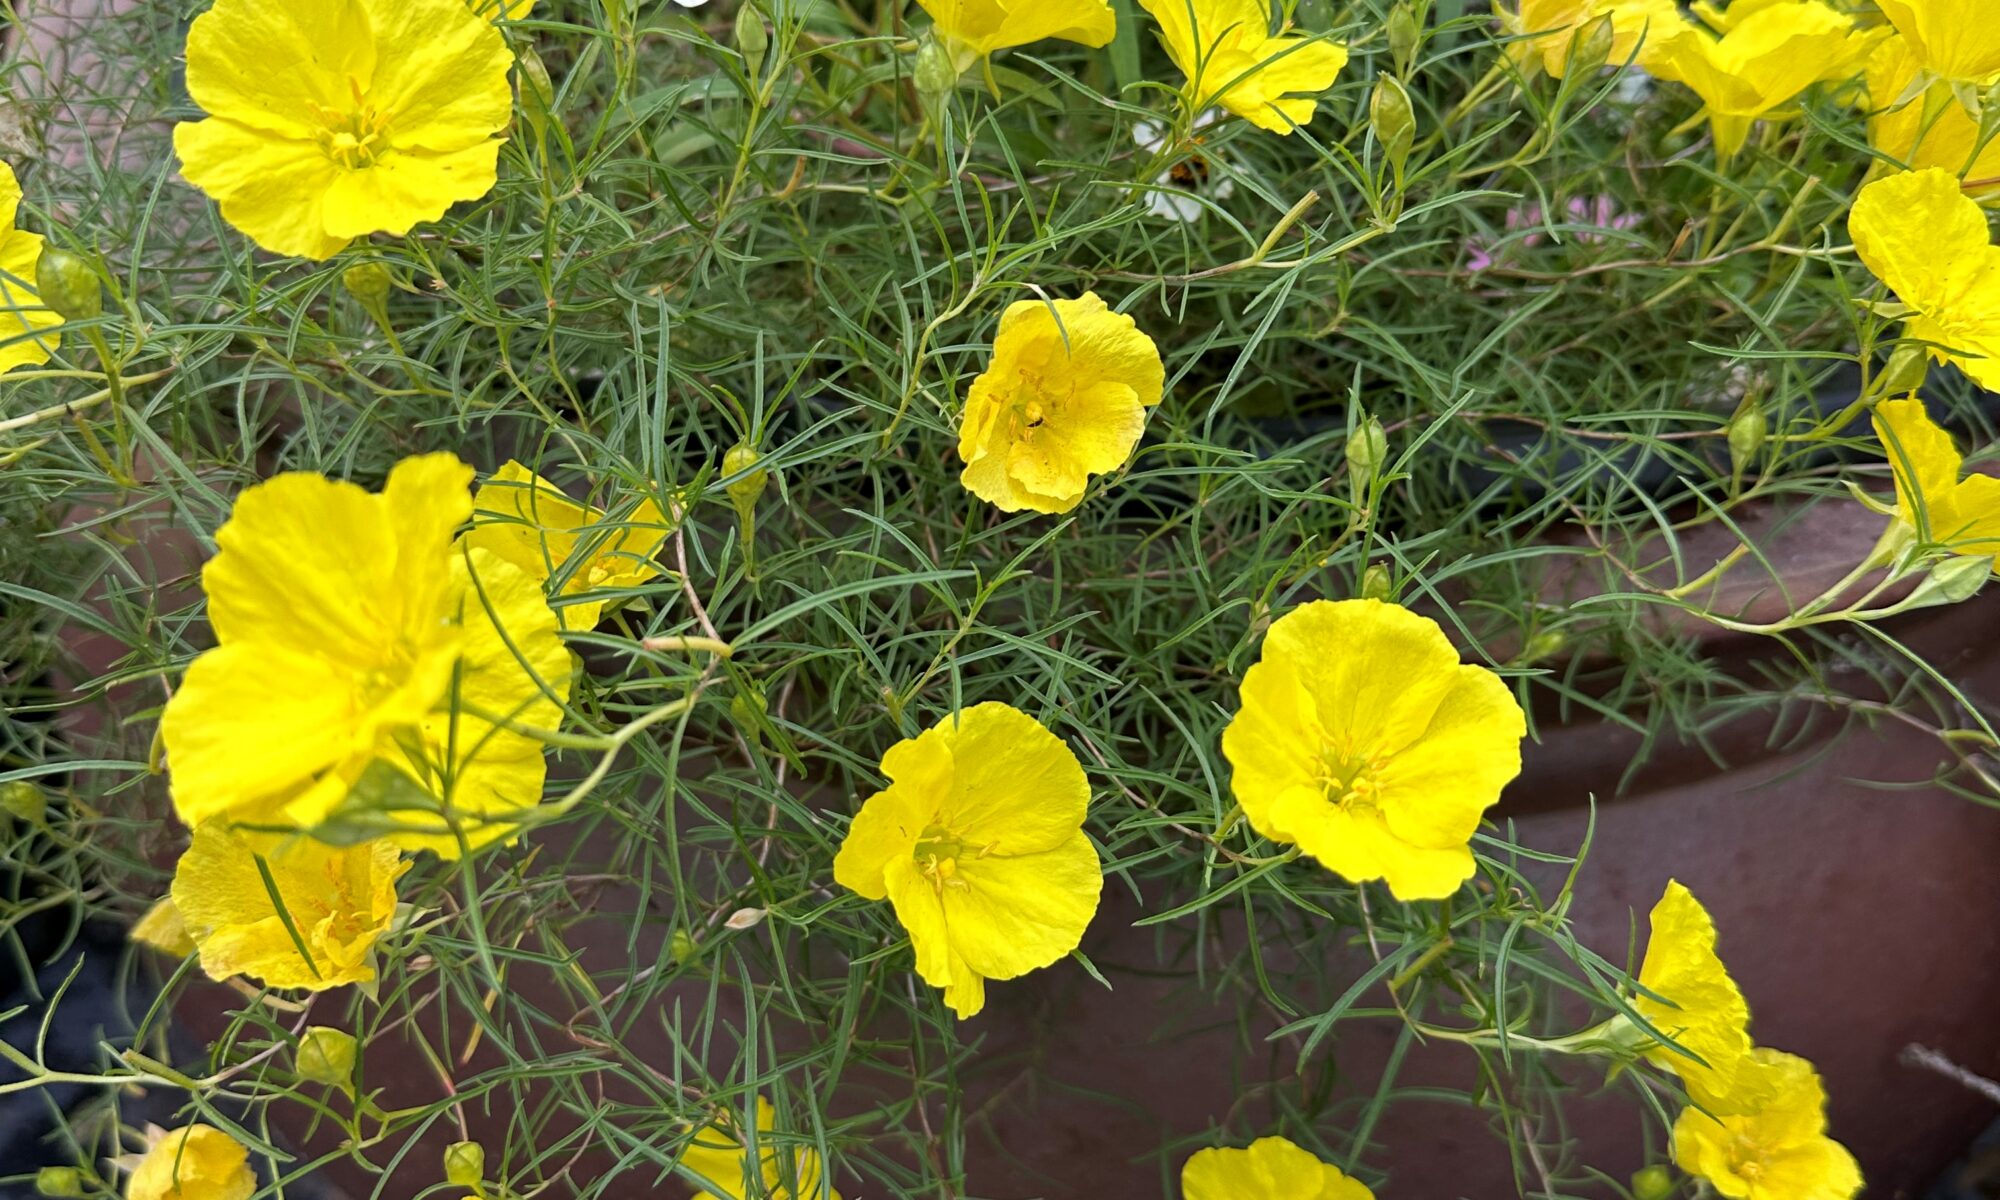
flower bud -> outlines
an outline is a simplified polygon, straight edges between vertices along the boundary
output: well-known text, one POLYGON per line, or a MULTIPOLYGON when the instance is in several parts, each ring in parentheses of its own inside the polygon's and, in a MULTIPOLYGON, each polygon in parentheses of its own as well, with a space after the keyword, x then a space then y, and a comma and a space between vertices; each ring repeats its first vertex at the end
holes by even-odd
POLYGON ((86 1195, 82 1173, 77 1167, 45 1167, 36 1172, 35 1185, 38 1194, 49 1197, 82 1197, 86 1195))
POLYGON ((1358 485, 1368 482, 1386 465, 1388 458, 1388 443, 1385 430, 1376 417, 1363 413, 1347 443, 1345 453, 1347 465, 1358 485))
POLYGON ((385 304, 392 285, 392 279, 388 268, 378 261, 368 260, 349 267, 342 273, 342 282, 349 294, 373 313, 385 304))
POLYGON ((770 40, 763 18, 754 5, 746 3, 738 13, 734 29, 735 45, 744 62, 746 73, 752 80, 758 78, 763 66, 770 40))
POLYGON ((1422 39, 1422 28, 1409 0, 1403 0, 1391 10, 1386 22, 1386 36, 1398 77, 1406 77, 1422 39))
POLYGON ((1407 92, 1399 81, 1390 75, 1378 75, 1369 105, 1371 128, 1400 185, 1414 142, 1416 126, 1413 107, 1407 92))
POLYGON ((1953 604, 1968 600, 1978 593, 1994 571, 1994 559, 1989 556, 1953 555, 1938 563, 1899 607, 1916 608, 1953 604))
POLYGON ((485 1157, 483 1148, 478 1142, 461 1141, 449 1145, 444 1152, 444 1168, 447 1181, 456 1186, 477 1189, 483 1184, 485 1169, 485 1157))
POLYGON ((1727 425, 1726 434, 1730 454, 1732 474, 1739 477, 1755 464, 1764 446, 1768 430, 1768 420, 1761 407, 1753 399, 1747 398, 1727 425))
POLYGON ((913 73, 913 83, 926 111, 935 114, 950 95, 957 83, 958 71, 949 50, 933 36, 924 39, 917 51, 913 73))
POLYGON ((38 826, 46 824, 47 799, 43 789, 31 782, 24 780, 15 780, 0 785, 0 812, 4 812, 25 823, 38 826))
POLYGON ((1525 641, 1517 660, 1521 664, 1537 663, 1557 656, 1568 646, 1568 636, 1560 630, 1546 629, 1535 632, 1525 641))
POLYGON ((1360 598, 1387 601, 1391 599, 1393 592, 1390 572, 1382 563, 1370 563, 1364 571, 1359 585, 1360 598))
POLYGON ((1616 32, 1612 16, 1607 13, 1576 30, 1572 37, 1564 69, 1566 78, 1573 77, 1587 79, 1607 65, 1615 45, 1616 32))
POLYGON ((522 45, 517 54, 518 84, 520 101, 524 117, 538 137, 545 131, 553 106, 555 94, 552 79, 545 65, 531 45, 522 45))
POLYGON ((722 464, 723 474, 732 476, 748 471, 742 477, 727 485, 725 490, 738 508, 746 508, 755 504, 766 488, 769 478, 768 471, 761 469, 752 470, 762 458, 755 449, 746 443, 739 443, 726 452, 722 464))
POLYGON ((302 1079, 335 1087, 345 1092, 351 1090, 357 1055, 356 1039, 341 1029, 313 1026, 304 1032, 295 1055, 295 1070, 302 1079))
POLYGON ((1895 347, 1877 382, 1877 393, 1886 396, 1908 395, 1917 391, 1925 380, 1929 367, 1929 353, 1926 347, 1914 344, 1906 344, 1895 347))
POLYGON ((1665 1200, 1675 1192, 1675 1184, 1671 1172, 1663 1166, 1654 1164, 1642 1168, 1632 1176, 1630 1189, 1634 1200, 1665 1200))
POLYGON ((45 246, 36 263, 35 283, 42 304, 70 322, 96 317, 102 310, 102 286, 99 278, 82 256, 45 246))
POLYGON ((698 951, 698 946, 694 938, 684 929, 674 929, 670 939, 670 952, 676 963, 684 964, 694 957, 698 951))

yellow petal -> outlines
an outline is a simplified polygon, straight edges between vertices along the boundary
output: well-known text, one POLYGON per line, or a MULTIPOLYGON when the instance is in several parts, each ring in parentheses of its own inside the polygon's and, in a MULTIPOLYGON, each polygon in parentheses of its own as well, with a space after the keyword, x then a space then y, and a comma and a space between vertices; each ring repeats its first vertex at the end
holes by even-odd
POLYGON ((375 73, 375 44, 362 5, 349 1, 273 4, 260 0, 218 0, 190 25, 186 46, 186 80, 191 98, 205 111, 238 127, 307 142, 324 126, 318 113, 347 105, 356 87, 366 91, 375 73))
POLYGON ((248 1150, 221 1130, 198 1124, 169 1132, 151 1146, 137 1164, 125 1190, 126 1200, 248 1200, 257 1189, 256 1176, 248 1164, 248 1150))
POLYGON ((45 364, 61 342, 60 335, 45 331, 63 323, 63 318, 44 306, 33 285, 45 241, 40 235, 13 229, 0 229, 0 374, 21 366, 45 364))
POLYGON ((153 904, 131 928, 129 936, 135 942, 146 945, 172 956, 183 957, 196 951, 196 945, 170 894, 153 904))
POLYGON ((1696 1099, 1716 1112, 1737 1108, 1746 1098, 1735 1095, 1738 1077, 1751 1050, 1748 1004, 1716 952, 1716 930, 1710 915, 1685 887, 1672 880, 1650 915, 1650 938, 1638 980, 1647 993, 1634 996, 1633 1007, 1653 1027, 1673 1041, 1674 1047, 1660 1046, 1648 1053, 1649 1059, 1681 1075, 1696 1099))
POLYGON ((1195 104, 1217 103, 1265 130, 1285 135, 1313 120, 1317 105, 1316 95, 1330 88, 1349 58, 1345 46, 1335 42, 1290 36, 1271 39, 1239 51, 1218 54, 1206 73, 1218 91, 1204 96, 1195 104))
POLYGON ((340 169, 312 142, 267 134, 224 118, 175 125, 174 144, 184 178, 218 202, 225 220, 269 251, 324 261, 336 253, 351 239, 328 233, 324 216, 325 199, 340 169))
POLYGON ((945 1002, 962 1019, 976 1015, 984 1005, 983 983, 959 955, 952 940, 940 890, 907 856, 890 860, 884 871, 885 889, 898 920, 911 938, 917 974, 928 984, 945 989, 945 1002))
POLYGON ((367 169, 338 172, 324 192, 323 222, 330 235, 341 238, 361 237, 377 231, 402 236, 417 225, 440 219, 454 203, 483 197, 495 185, 500 142, 488 140, 451 152, 391 152, 367 169))
POLYGON ((1333 752, 1357 756, 1390 756, 1414 744, 1427 730, 1448 693, 1458 686, 1458 653, 1436 623, 1399 606, 1375 600, 1319 601, 1300 606, 1274 623, 1266 636, 1261 657, 1290 663, 1312 701, 1313 713, 1333 752))
POLYGON ((989 853, 1023 855, 1051 849, 1069 842, 1085 818, 1091 789, 1083 770, 1069 746, 1029 715, 1002 703, 988 702, 964 710, 938 727, 953 760, 952 789, 938 809, 938 821, 956 835, 989 853))
POLYGON ((1080 830, 1052 850, 1016 856, 990 855, 960 862, 956 874, 942 887, 942 905, 953 949, 969 970, 985 979, 1011 979, 1061 960, 1077 947, 1098 905, 1103 879, 1098 854, 1080 830))
POLYGON ((1752 1112, 1711 1115, 1691 1106, 1682 1112, 1673 1129, 1674 1157, 1683 1170, 1709 1181, 1720 1194, 1740 1200, 1849 1200, 1861 1191, 1863 1179, 1850 1153, 1825 1135, 1824 1090, 1810 1063, 1791 1055, 1761 1048, 1745 1066, 1745 1075, 1756 1078, 1752 1089, 1764 1099, 1752 1112))
POLYGON ((512 113, 512 97, 507 74, 514 61, 499 30, 458 0, 360 0, 373 31, 378 62, 368 101, 385 116, 397 148, 454 153, 487 142, 508 127, 512 113))
MULTIPOLYGON (((651 557, 669 531, 657 505, 647 500, 625 519, 613 522, 597 509, 575 503, 558 488, 512 460, 497 471, 475 496, 474 527, 463 537, 464 544, 495 553, 544 583, 560 579, 560 593, 566 597, 599 589, 633 588, 660 574, 651 557)), ((602 600, 561 604, 557 611, 565 630, 594 628, 606 604, 602 600)))
POLYGON ((882 766, 892 785, 868 798, 856 816, 833 861, 835 881, 869 899, 878 901, 887 897, 885 874, 889 864, 896 859, 910 859, 922 832, 936 822, 938 811, 952 788, 953 762, 947 740, 938 729, 895 744, 884 756, 882 766))
POLYGON ((1526 735, 1525 716, 1511 689, 1495 673, 1477 666, 1459 666, 1451 686, 1419 741, 1387 759, 1376 771, 1377 801, 1389 826, 1398 838, 1420 847, 1447 848, 1466 844, 1486 809, 1498 800, 1502 790, 1521 770, 1520 742, 1526 735))
POLYGON ((1961 106, 1946 84, 1934 83, 1904 104, 1903 100, 1923 66, 1905 38, 1898 36, 1882 39, 1868 60, 1866 78, 1871 112, 1867 123, 1870 146, 1909 169, 1942 168, 1963 179, 1980 180, 2000 178, 2000 141, 1988 141, 1982 146, 1977 122, 1961 106))
POLYGON ((1913 398, 1879 402, 1873 412, 1873 424, 1895 476, 1899 512, 1903 522, 1935 539, 1938 532, 1949 530, 1956 517, 1954 498, 1963 462, 1948 433, 1931 420, 1923 400, 1913 398))
POLYGON ((1468 846, 1420 847, 1397 837, 1379 810, 1359 807, 1348 810, 1330 803, 1317 789, 1294 789, 1281 794, 1263 817, 1273 839, 1294 843, 1320 863, 1352 883, 1382 879, 1399 900, 1445 899, 1475 873, 1476 862, 1468 846))
POLYGON ((1938 168, 1880 178, 1864 187, 1852 205, 1848 227, 1861 261, 1905 304, 1918 312, 1907 333, 1940 344, 1933 356, 1953 360, 1984 386, 2000 385, 2000 249, 1991 245, 1985 213, 1963 193, 1955 175, 1938 168))
POLYGON ((1268 1137, 1255 1140, 1247 1149, 1211 1148, 1196 1152, 1184 1166, 1181 1180, 1183 1200, 1374 1200, 1369 1188, 1282 1137, 1268 1137))
POLYGON ((1115 14, 1107 0, 918 0, 932 17, 940 39, 960 49, 960 70, 979 57, 1050 38, 1072 41, 1091 47, 1107 46, 1115 34, 1115 14))
POLYGON ((1910 45, 1924 66, 1947 79, 1988 84, 2000 69, 2000 24, 1995 23, 1989 0, 1878 0, 1878 7, 1910 45))

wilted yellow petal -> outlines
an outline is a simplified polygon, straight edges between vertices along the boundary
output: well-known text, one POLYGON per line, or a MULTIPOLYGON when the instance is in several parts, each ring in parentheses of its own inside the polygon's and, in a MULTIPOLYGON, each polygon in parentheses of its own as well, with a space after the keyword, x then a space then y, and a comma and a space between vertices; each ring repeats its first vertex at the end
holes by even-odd
POLYGON ((199 1124, 168 1132, 148 1149, 136 1166, 124 1192, 128 1200, 247 1200, 257 1189, 256 1177, 248 1164, 248 1150, 223 1131, 199 1124))

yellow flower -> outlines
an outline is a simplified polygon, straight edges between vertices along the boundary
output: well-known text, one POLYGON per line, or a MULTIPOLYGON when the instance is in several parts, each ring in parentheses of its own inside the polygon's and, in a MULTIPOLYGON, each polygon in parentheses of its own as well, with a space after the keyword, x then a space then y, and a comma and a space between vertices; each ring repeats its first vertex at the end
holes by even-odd
MULTIPOLYGON (((563 596, 635 587, 659 575, 659 567, 649 559, 666 535, 662 512, 649 500, 621 521, 607 522, 602 511, 572 502, 559 488, 510 459, 474 495, 473 528, 460 539, 468 546, 492 552, 542 583, 561 579, 557 594, 563 596)), ((604 608, 619 601, 594 600, 564 605, 556 610, 563 629, 586 630, 596 627, 604 608)))
POLYGON ((510 56, 500 30, 461 0, 218 0, 188 32, 186 77, 190 95, 210 116, 175 126, 174 143, 186 179, 218 201, 225 219, 270 251, 325 260, 355 238, 378 232, 405 234, 418 223, 439 219, 454 202, 481 197, 494 186, 500 139, 511 117, 510 56))
POLYGON ((1488 669, 1459 663, 1458 653, 1435 622, 1380 600, 1312 601, 1274 622, 1241 685, 1241 709, 1223 733, 1222 750, 1233 768, 1232 789, 1252 828, 1275 841, 1294 844, 1349 881, 1384 879, 1397 899, 1441 899, 1453 893, 1476 870, 1469 844, 1484 811, 1519 772, 1526 718, 1506 685, 1488 669))
POLYGON ((543 746, 527 735, 497 728, 472 710, 547 729, 558 724, 570 665, 539 583, 482 549, 453 552, 452 531, 470 514, 469 469, 447 453, 409 459, 397 465, 380 495, 309 473, 286 474, 246 490, 216 538, 220 551, 202 573, 218 647, 197 657, 161 719, 176 809, 192 827, 213 817, 283 823, 310 830, 329 819, 364 781, 372 808, 395 807, 400 824, 425 831, 401 836, 403 845, 456 855, 459 846, 437 809, 446 802, 473 846, 510 835, 516 825, 498 815, 539 803, 545 767, 543 746), (447 795, 444 766, 447 746, 456 751, 447 795), (431 810, 424 823, 411 819, 419 807, 431 810))
POLYGON ((129 934, 132 941, 149 946, 171 956, 183 957, 195 951, 196 944, 171 896, 167 895, 151 906, 132 927, 129 934))
POLYGON ((248 1150, 229 1135, 213 1127, 195 1124, 165 1134, 146 1151, 135 1167, 126 1189, 127 1200, 247 1200, 257 1189, 256 1177, 248 1164, 248 1150))
POLYGON ((35 289, 36 273, 44 242, 41 235, 17 229, 15 223, 22 192, 12 166, 0 161, 0 373, 22 366, 45 363, 60 342, 60 336, 40 332, 64 322, 62 317, 43 306, 35 289))
POLYGON ((1247 1149, 1211 1148, 1196 1152, 1183 1167, 1182 1182, 1184 1200, 1373 1200, 1372 1190, 1280 1136, 1257 1139, 1247 1149))
POLYGON ((1537 60, 1548 74, 1559 79, 1565 75, 1573 45, 1596 21, 1609 17, 1612 39, 1606 65, 1650 67, 1664 41, 1687 26, 1674 0, 1521 0, 1517 15, 1508 21, 1511 32, 1534 35, 1508 44, 1515 62, 1524 67, 1537 60))
POLYGON ((1816 1073, 1806 1059, 1760 1048, 1744 1069, 1753 1090, 1765 1099, 1748 1112, 1712 1116, 1692 1106, 1681 1113, 1673 1129, 1675 1160, 1686 1171, 1707 1180, 1719 1195, 1735 1200, 1848 1200, 1859 1193, 1863 1181, 1856 1162, 1843 1146, 1825 1135, 1825 1091, 1816 1073))
POLYGON ((1139 0, 1161 26, 1161 39, 1172 61, 1188 79, 1184 95, 1190 113, 1218 104, 1261 128, 1285 135, 1313 120, 1317 103, 1311 95, 1328 89, 1349 58, 1345 46, 1328 40, 1287 33, 1270 36, 1271 11, 1267 0, 1139 0))
POLYGON ((1023 301, 1010 305, 1002 316, 989 367, 969 388, 957 452, 966 465, 961 476, 962 486, 1005 511, 1066 512, 1080 504, 1090 476, 1115 470, 1125 462, 1143 430, 1146 409, 1160 402, 1165 376, 1158 349, 1128 315, 1111 312, 1093 292, 1075 300, 1023 301))
POLYGON ((1753 1049, 1748 1033, 1750 1016, 1747 1003, 1716 952, 1716 931, 1709 913, 1683 885, 1672 880, 1650 915, 1651 933, 1638 981, 1646 991, 1633 997, 1633 1008, 1656 1030, 1670 1038, 1679 1049, 1652 1042, 1643 1053, 1651 1061, 1680 1075, 1697 1103, 1718 1111, 1736 1106, 1736 1078, 1753 1049))
POLYGON ((1759 5, 1731 22, 1720 38, 1691 25, 1663 41, 1651 67, 1657 75, 1686 84, 1703 100, 1720 158, 1728 159, 1741 148, 1755 120, 1789 115, 1781 110, 1815 82, 1851 74, 1871 43, 1854 35, 1853 19, 1816 0, 1782 0, 1759 5))
POLYGON ((1874 409, 1874 426, 1895 474, 1897 497, 1896 516, 1906 536, 1944 546, 1953 554, 1979 557, 2000 555, 2000 479, 1976 472, 1962 476, 1962 460, 1948 433, 1931 420, 1921 399, 1882 401, 1874 409))
POLYGON ((2000 139, 1980 144, 1978 122, 1958 103, 1947 83, 1933 82, 1905 103, 1904 99, 1922 68, 1908 41, 1899 36, 1883 39, 1868 59, 1866 78, 1870 109, 1868 135, 1871 147, 1909 169, 1942 168, 1956 176, 1978 180, 2000 179, 2000 139))
POLYGON ((984 703, 891 748, 881 762, 891 786, 866 799, 834 860, 835 880, 870 900, 889 899, 912 941, 918 975, 944 990, 944 1001, 963 1019, 983 1008, 986 979, 1006 980, 1052 964, 1074 950, 1097 907, 1103 879, 1098 854, 1082 831, 1090 785, 1069 747, 1028 715, 1002 703, 984 703))
MULTIPOLYGON (((698 1132, 682 1153, 680 1164, 709 1189, 697 1193, 694 1200, 795 1200, 841 1200, 840 1193, 827 1182, 822 1190, 822 1163, 819 1154, 807 1147, 796 1147, 787 1154, 760 1136, 758 1140, 759 1161, 757 1175, 762 1188, 750 1188, 749 1152, 731 1117, 726 1117, 698 1132), (789 1171, 782 1159, 791 1158, 789 1171)), ((757 1130, 759 1135, 773 1132, 775 1112, 770 1102, 761 1095, 756 1098, 757 1130)))
POLYGON ((932 16, 938 38, 952 54, 954 67, 962 73, 985 57, 1002 50, 1052 38, 1076 42, 1092 48, 1105 46, 1114 38, 1116 18, 1108 0, 918 0, 922 7, 932 16))
POLYGON ((2000 23, 1995 23, 1991 0, 1877 0, 1877 6, 1907 41, 1921 66, 1948 80, 1987 84, 2000 72, 2000 23))
POLYGON ((213 821, 197 828, 176 869, 171 894, 200 953, 203 971, 218 981, 241 973, 274 988, 300 988, 317 991, 376 979, 372 950, 389 928, 396 912, 395 883, 408 867, 397 848, 384 838, 350 847, 333 847, 304 836, 234 830, 213 821), (283 915, 271 897, 272 884, 283 903, 283 915), (260 857, 271 879, 268 885, 258 864, 260 857))
POLYGON ((1991 244, 1986 215, 1977 203, 1965 196, 1954 173, 1934 168, 1880 178, 1863 188, 1852 205, 1848 228, 1861 261, 1911 310, 1904 336, 1932 344, 1931 357, 1954 363, 1985 388, 2000 388, 2000 249, 1991 244))

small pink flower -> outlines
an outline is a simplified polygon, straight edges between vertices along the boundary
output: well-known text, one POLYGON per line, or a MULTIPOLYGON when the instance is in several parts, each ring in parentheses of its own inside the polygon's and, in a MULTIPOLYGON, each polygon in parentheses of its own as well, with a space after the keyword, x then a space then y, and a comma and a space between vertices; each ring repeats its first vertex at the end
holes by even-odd
MULTIPOLYGON (((1605 234, 1596 230, 1625 230, 1636 226, 1639 220, 1634 214, 1620 212, 1611 196, 1600 195, 1593 198, 1572 197, 1565 206, 1565 224, 1587 226, 1570 234, 1578 244, 1589 245, 1604 242, 1605 234)), ((1543 211, 1539 205, 1530 204, 1509 209, 1504 216, 1504 227, 1509 232, 1539 228, 1544 224, 1543 211)), ((1496 264, 1497 249, 1484 239, 1474 238, 1467 241, 1467 269, 1474 274, 1488 270, 1496 264)), ((1520 246, 1532 248, 1546 240, 1541 232, 1529 232, 1515 240, 1520 246)))

